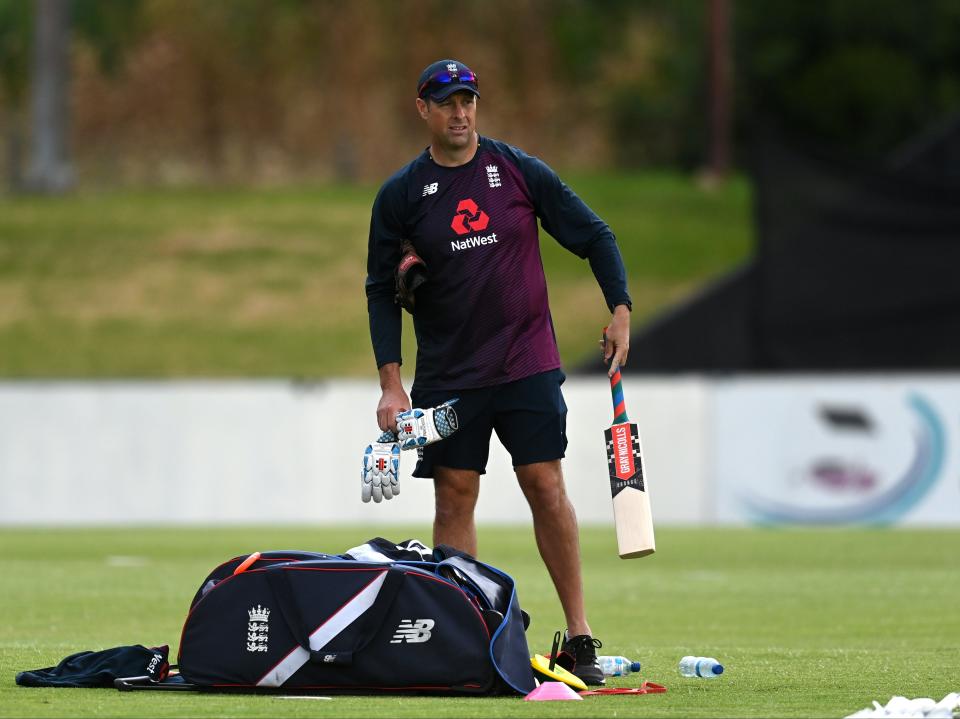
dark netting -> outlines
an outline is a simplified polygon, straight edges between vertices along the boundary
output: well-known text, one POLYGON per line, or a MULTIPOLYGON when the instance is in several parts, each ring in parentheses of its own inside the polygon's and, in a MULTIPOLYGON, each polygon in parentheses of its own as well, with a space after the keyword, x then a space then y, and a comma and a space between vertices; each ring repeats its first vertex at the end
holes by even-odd
MULTIPOLYGON (((960 367, 960 137, 960 122, 955 121, 901 147, 881 168, 868 168, 771 132, 760 134, 750 155, 754 187, 757 246, 755 259, 702 293, 635 331, 632 341, 630 367, 649 372, 706 371, 906 370, 943 369, 960 367)), ((582 368, 586 371, 600 371, 604 365, 595 359, 582 368)))
POLYGON ((802 152, 769 135, 759 143, 755 156, 754 173, 758 237, 757 335, 759 340, 758 363, 760 369, 882 369, 950 367, 960 365, 960 282, 956 281, 960 258, 960 186, 933 182, 930 174, 899 170, 873 171, 844 164, 808 149, 802 152))
MULTIPOLYGON (((756 285, 756 268, 753 262, 723 277, 696 295, 663 313, 642 327, 632 329, 630 355, 627 366, 630 371, 663 372, 714 372, 731 371, 756 365, 756 326, 752 319, 753 298, 756 285)), ((594 357, 577 370, 584 373, 607 372, 598 350, 594 357)))

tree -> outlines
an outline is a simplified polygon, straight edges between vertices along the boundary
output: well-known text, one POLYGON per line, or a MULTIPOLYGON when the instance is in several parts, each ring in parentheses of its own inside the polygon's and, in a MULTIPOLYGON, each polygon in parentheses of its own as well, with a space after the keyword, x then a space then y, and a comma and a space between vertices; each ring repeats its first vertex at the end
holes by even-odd
POLYGON ((137 37, 141 0, 116 0, 112 2, 83 0, 0 0, 0 93, 5 101, 6 111, 2 119, 7 130, 8 179, 12 190, 28 189, 37 192, 54 194, 66 191, 76 184, 69 143, 71 121, 69 104, 73 31, 93 48, 102 70, 114 74, 121 65, 124 52, 137 37), (25 182, 21 175, 22 133, 28 90, 30 101, 30 162, 25 182))
MULTIPOLYGON (((830 145, 865 160, 876 160, 938 120, 960 111, 960 6, 953 0, 930 0, 910 4, 895 0, 823 0, 816 4, 801 0, 783 0, 775 3, 742 2, 737 5, 738 101, 742 116, 830 145)), ((743 132, 755 129, 744 125, 743 132)))
POLYGON ((10 187, 16 190, 22 187, 22 173, 21 164, 24 120, 23 105, 26 93, 29 61, 29 39, 32 15, 30 4, 21 0, 0 0, 0 113, 0 122, 6 131, 6 174, 10 187))
POLYGON ((27 187, 35 192, 57 194, 70 190, 76 181, 67 146, 68 116, 70 0, 35 0, 34 42, 31 65, 31 109, 32 121, 31 160, 27 176, 27 187))

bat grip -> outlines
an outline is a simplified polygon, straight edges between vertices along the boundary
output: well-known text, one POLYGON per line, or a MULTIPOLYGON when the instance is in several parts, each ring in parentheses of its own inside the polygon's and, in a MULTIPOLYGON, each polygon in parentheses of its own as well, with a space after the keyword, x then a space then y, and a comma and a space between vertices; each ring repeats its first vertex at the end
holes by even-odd
MULTIPOLYGON (((615 367, 613 375, 609 377, 610 381, 614 418, 614 423, 619 423, 629 421, 628 418, 622 384, 622 379, 620 367, 615 367)), ((602 336, 605 350, 607 338, 606 333, 607 327, 604 326, 602 336)))
POLYGON ((610 379, 612 400, 614 417, 614 423, 628 422, 628 418, 622 384, 622 376, 618 367, 610 379))

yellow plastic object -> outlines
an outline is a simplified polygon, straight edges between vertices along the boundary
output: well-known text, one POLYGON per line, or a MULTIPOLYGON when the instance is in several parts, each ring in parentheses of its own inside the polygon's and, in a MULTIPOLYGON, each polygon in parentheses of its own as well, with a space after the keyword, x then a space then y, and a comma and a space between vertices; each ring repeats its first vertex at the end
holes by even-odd
POLYGON ((559 681, 564 683, 576 690, 581 691, 587 690, 586 684, 578 677, 560 666, 555 664, 552 670, 549 668, 550 660, 544 656, 536 653, 531 659, 531 664, 534 671, 538 676, 541 681, 559 681))

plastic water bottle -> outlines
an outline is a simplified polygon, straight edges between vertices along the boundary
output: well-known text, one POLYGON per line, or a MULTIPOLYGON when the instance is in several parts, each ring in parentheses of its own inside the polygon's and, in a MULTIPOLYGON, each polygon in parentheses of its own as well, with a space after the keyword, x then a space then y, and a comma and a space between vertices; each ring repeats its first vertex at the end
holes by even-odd
POLYGON ((679 673, 685 677, 715 678, 724 672, 724 667, 716 659, 709 657, 686 656, 681 659, 679 666, 679 673))
POLYGON ((597 660, 604 675, 614 677, 625 676, 631 673, 639 672, 641 668, 641 663, 634 661, 622 656, 598 656, 597 660))

